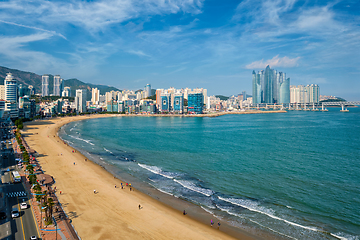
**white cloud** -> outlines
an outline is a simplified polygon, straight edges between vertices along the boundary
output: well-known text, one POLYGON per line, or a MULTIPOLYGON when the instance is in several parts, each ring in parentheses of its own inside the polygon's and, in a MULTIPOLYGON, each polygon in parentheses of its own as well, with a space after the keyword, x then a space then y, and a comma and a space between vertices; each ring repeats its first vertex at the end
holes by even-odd
POLYGON ((30 2, 26 0, 17 0, 14 2, 8 2, 0 3, 0 10, 5 13, 0 17, 3 21, 13 19, 13 14, 17 14, 17 19, 25 22, 34 19, 40 21, 44 24, 58 23, 69 23, 83 27, 88 30, 95 31, 101 30, 110 25, 123 22, 140 16, 157 15, 182 12, 185 13, 200 14, 203 0, 174 0, 170 1, 158 0, 114 0, 84 1, 80 1, 70 0, 70 2, 58 1, 36 0, 30 2))
POLYGON ((47 68, 53 67, 57 65, 60 68, 64 65, 59 63, 64 61, 58 61, 57 59, 46 53, 30 50, 26 47, 28 43, 33 42, 50 39, 54 35, 45 31, 44 33, 34 34, 25 36, 5 37, 0 37, 0 55, 3 55, 5 60, 7 60, 7 64, 14 64, 24 68, 24 70, 39 71, 43 71, 47 68))
POLYGON ((292 59, 286 56, 279 58, 279 55, 277 55, 271 59, 267 60, 264 63, 264 59, 263 59, 259 61, 252 62, 251 64, 246 65, 246 68, 249 69, 260 69, 264 68, 268 65, 271 67, 293 67, 298 66, 298 63, 297 63, 300 58, 301 57, 292 58, 292 59))
POLYGON ((11 22, 0 20, 0 22, 5 23, 11 25, 13 25, 26 28, 37 30, 53 34, 54 35, 56 35, 61 37, 66 40, 67 40, 66 37, 61 34, 54 31, 52 31, 36 27, 24 25, 23 24, 19 24, 12 22, 11 22))
POLYGON ((139 56, 152 57, 149 55, 144 53, 143 51, 139 50, 130 50, 126 52, 139 56))

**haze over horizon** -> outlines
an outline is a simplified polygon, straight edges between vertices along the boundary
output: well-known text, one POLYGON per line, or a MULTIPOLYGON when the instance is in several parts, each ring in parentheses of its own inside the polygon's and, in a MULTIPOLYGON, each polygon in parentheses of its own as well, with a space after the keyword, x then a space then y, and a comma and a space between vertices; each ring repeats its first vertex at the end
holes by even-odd
POLYGON ((360 1, 297 1, 293 0, 255 1, 236 1, 176 0, 172 1, 152 0, 142 1, 136 0, 54 1, 36 0, 29 2, 24 0, 0 1, 0 65, 39 74, 60 74, 63 79, 76 78, 87 83, 109 85, 122 89, 139 89, 150 83, 153 88, 169 88, 200 87, 208 89, 208 95, 231 95, 246 91, 251 95, 252 87, 252 71, 264 69, 268 64, 272 68, 285 73, 291 80, 291 85, 308 84, 314 83, 320 85, 320 94, 338 96, 350 100, 360 100, 360 24, 360 1))

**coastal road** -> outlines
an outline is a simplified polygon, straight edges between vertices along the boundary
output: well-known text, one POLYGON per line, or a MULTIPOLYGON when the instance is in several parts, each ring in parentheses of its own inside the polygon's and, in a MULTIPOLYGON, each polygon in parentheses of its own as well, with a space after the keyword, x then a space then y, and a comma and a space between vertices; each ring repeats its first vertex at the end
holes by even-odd
POLYGON ((28 196, 25 187, 22 183, 13 184, 11 178, 11 172, 7 169, 14 170, 19 170, 15 163, 14 152, 8 150, 12 150, 11 145, 7 143, 6 146, 6 150, 2 153, 5 153, 6 157, 2 159, 1 164, 2 175, 1 182, 2 193, 5 198, 4 205, 2 209, 6 214, 6 219, 0 221, 0 238, 8 240, 21 240, 30 239, 30 236, 36 235, 35 236, 39 237, 38 231, 33 213, 31 208, 29 207, 26 209, 21 210, 20 205, 24 200, 29 205, 28 196), (12 219, 11 212, 13 207, 17 207, 20 212, 20 217, 12 219))
MULTIPOLYGON (((17 184, 13 184, 8 186, 8 205, 11 212, 12 207, 17 207, 20 212, 20 217, 12 219, 11 224, 11 229, 15 240, 21 240, 30 239, 30 236, 36 235, 38 238, 38 232, 33 213, 30 207, 26 209, 20 209, 20 203, 25 202, 29 205, 28 199, 23 183, 19 183, 17 184)), ((11 218, 11 213, 10 216, 11 218)))

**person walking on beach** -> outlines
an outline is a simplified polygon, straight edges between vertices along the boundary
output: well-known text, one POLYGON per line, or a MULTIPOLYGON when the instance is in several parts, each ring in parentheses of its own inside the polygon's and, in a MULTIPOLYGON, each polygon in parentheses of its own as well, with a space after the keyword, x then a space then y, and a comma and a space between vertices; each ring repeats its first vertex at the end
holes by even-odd
POLYGON ((212 228, 214 223, 212 219, 211 218, 211 226, 212 228))
POLYGON ((141 205, 139 203, 139 211, 141 209, 141 205))
POLYGON ((96 194, 96 190, 94 188, 94 194, 96 194))
POLYGON ((218 231, 220 226, 221 225, 219 221, 218 221, 217 225, 218 223, 218 231))

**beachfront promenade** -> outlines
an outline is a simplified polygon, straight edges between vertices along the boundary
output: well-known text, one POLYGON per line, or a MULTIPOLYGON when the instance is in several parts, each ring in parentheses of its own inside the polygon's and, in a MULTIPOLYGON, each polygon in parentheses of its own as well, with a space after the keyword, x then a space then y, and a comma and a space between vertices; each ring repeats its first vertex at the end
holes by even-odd
MULTIPOLYGON (((31 150, 24 139, 20 138, 24 147, 30 155, 30 164, 34 166, 34 171, 37 175, 37 179, 42 182, 41 191, 48 191, 48 196, 54 200, 54 209, 57 209, 53 214, 54 221, 49 225, 46 224, 44 220, 44 212, 41 207, 40 202, 36 201, 36 194, 34 190, 28 180, 25 168, 21 172, 23 182, 29 195, 28 199, 33 216, 37 224, 37 235, 42 239, 63 239, 61 240, 70 239, 79 239, 76 233, 71 224, 71 218, 69 218, 63 210, 61 203, 58 201, 57 194, 55 190, 52 186, 54 182, 53 178, 49 175, 45 174, 36 158, 37 153, 31 150)), ((16 155, 21 158, 22 153, 18 144, 15 140, 13 147, 16 155)))

